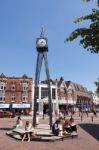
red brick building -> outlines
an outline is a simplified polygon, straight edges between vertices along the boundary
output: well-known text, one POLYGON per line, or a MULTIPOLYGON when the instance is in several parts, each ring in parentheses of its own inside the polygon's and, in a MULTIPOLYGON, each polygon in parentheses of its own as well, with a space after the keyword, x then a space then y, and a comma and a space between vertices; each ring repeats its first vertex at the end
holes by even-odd
MULTIPOLYGON (((33 98, 34 92, 34 87, 35 85, 32 79, 33 78, 30 78, 25 75, 24 75, 21 77, 8 77, 3 74, 1 74, 0 77, 0 110, 7 110, 11 111, 15 113, 21 113, 28 114, 32 108, 33 106, 34 96, 33 98)), ((89 90, 88 92, 87 88, 86 88, 79 84, 75 83, 71 81, 65 81, 62 76, 59 80, 54 80, 56 81, 51 80, 51 94, 53 107, 53 111, 55 111, 57 108, 58 105, 60 109, 64 109, 66 110, 67 105, 70 106, 74 106, 80 108, 78 107, 86 106, 90 105, 92 98, 92 94, 89 90)), ((38 101, 39 113, 42 109, 43 111, 43 108, 41 108, 41 102, 44 102, 45 105, 48 105, 48 95, 47 84, 42 81, 39 85, 38 101)))
POLYGON ((25 75, 24 75, 21 77, 8 77, 6 76, 2 73, 0 76, 0 109, 3 109, 13 111, 15 113, 20 112, 27 113, 31 110, 32 104, 32 78, 30 78, 25 75))
POLYGON ((92 92, 87 90, 87 88, 77 83, 70 81, 64 81, 63 77, 61 77, 60 80, 57 80, 58 89, 57 91, 58 97, 58 101, 60 109, 66 108, 67 104, 69 106, 74 106, 74 104, 76 108, 80 108, 82 107, 87 108, 85 107, 90 107, 93 98, 92 97, 92 92))

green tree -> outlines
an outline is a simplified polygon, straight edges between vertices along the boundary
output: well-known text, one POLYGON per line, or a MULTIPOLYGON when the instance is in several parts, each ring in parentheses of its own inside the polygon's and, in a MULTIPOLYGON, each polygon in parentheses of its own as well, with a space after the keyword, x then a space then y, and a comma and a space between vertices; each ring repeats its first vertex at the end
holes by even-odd
POLYGON ((99 79, 98 77, 97 81, 94 82, 96 86, 96 92, 99 97, 99 79))
MULTIPOLYGON (((72 41, 78 37, 80 36, 81 37, 80 41, 80 45, 81 43, 86 50, 87 48, 87 51, 90 51, 92 53, 99 53, 99 10, 95 9, 92 9, 92 13, 88 15, 84 16, 82 16, 76 19, 74 22, 77 23, 82 22, 80 21, 90 20, 91 22, 89 26, 89 27, 78 28, 71 33, 68 38, 66 38, 65 42, 72 41)), ((93 0, 81 0, 87 2, 88 2, 93 0)), ((97 4, 99 7, 99 0, 97 0, 97 4)))
MULTIPOLYGON (((93 1, 94 0, 81 0, 85 2, 93 1)), ((99 7, 99 0, 97 0, 97 4, 99 7)))

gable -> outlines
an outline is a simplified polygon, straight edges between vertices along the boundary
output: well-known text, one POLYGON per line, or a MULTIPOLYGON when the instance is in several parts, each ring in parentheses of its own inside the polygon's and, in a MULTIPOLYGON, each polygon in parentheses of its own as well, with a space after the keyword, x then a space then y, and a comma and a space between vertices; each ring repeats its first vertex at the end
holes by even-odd
POLYGON ((64 81, 62 81, 59 88, 61 92, 65 92, 67 88, 67 87, 64 81))

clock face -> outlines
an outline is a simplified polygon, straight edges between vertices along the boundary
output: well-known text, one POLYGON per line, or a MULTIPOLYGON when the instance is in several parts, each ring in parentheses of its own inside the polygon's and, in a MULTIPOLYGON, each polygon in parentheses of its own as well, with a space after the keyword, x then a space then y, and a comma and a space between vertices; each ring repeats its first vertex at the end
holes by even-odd
POLYGON ((38 46, 42 47, 46 46, 47 43, 45 39, 39 39, 37 43, 38 45, 38 46))

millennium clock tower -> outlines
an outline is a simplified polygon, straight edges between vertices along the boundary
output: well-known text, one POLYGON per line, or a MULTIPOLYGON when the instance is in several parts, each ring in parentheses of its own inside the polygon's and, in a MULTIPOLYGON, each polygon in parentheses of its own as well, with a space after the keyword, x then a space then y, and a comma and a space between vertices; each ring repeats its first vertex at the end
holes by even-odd
POLYGON ((33 125, 35 128, 36 124, 36 120, 37 104, 37 100, 38 90, 38 86, 40 78, 40 73, 43 60, 44 60, 45 64, 45 69, 47 80, 48 89, 48 93, 49 109, 49 115, 50 129, 52 126, 52 107, 51 92, 50 81, 50 77, 48 63, 47 57, 48 47, 48 41, 46 37, 45 39, 43 28, 42 28, 41 32, 40 37, 36 39, 36 48, 38 53, 37 58, 36 66, 35 79, 35 84, 34 99, 34 108, 33 121, 33 125))

